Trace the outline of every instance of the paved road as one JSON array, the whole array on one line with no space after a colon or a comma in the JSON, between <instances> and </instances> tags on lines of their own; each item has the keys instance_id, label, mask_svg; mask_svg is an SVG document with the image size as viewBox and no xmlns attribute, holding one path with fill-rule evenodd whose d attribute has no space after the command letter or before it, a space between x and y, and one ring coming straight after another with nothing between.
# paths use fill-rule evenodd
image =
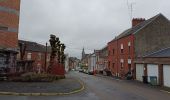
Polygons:
<instances>
[{"instance_id":1,"label":"paved road","mask_svg":"<svg viewBox=\"0 0 170 100\"><path fill-rule=\"evenodd\" d=\"M73 77L75 77L81 79L84 83L86 88L84 91L77 94L66 96L42 96L38 97L34 96L0 96L0 100L41 100L170 100L170 94L166 93L167 92L162 92L157 88L151 87L147 85L144 85L140 83L129 81L119 80L111 79L113 78L94 76L88 75L81 73L75 72L73 72L69 74Z\"/></svg>"}]
</instances>

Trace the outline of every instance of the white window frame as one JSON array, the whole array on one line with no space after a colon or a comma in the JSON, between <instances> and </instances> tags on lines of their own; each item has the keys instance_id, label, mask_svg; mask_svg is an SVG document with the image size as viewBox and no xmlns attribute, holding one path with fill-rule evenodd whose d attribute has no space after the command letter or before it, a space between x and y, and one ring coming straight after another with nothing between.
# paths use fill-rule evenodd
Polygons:
<instances>
[{"instance_id":1,"label":"white window frame","mask_svg":"<svg viewBox=\"0 0 170 100\"><path fill-rule=\"evenodd\" d=\"M128 59L128 64L131 64L132 60L130 59Z\"/></svg>"},{"instance_id":2,"label":"white window frame","mask_svg":"<svg viewBox=\"0 0 170 100\"><path fill-rule=\"evenodd\" d=\"M128 45L129 46L131 46L131 42L129 40Z\"/></svg>"},{"instance_id":3,"label":"white window frame","mask_svg":"<svg viewBox=\"0 0 170 100\"><path fill-rule=\"evenodd\" d=\"M120 59L120 62L123 63L124 63L124 59Z\"/></svg>"},{"instance_id":4,"label":"white window frame","mask_svg":"<svg viewBox=\"0 0 170 100\"><path fill-rule=\"evenodd\" d=\"M125 49L123 47L123 44L121 44L121 49Z\"/></svg>"}]
</instances>

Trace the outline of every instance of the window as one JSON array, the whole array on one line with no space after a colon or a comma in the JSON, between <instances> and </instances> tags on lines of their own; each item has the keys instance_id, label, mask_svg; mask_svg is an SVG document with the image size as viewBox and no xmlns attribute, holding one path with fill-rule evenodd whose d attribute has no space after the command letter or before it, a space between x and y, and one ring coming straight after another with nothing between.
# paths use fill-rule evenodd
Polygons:
<instances>
[{"instance_id":1,"label":"window","mask_svg":"<svg viewBox=\"0 0 170 100\"><path fill-rule=\"evenodd\" d=\"M108 55L110 55L110 51L108 51Z\"/></svg>"},{"instance_id":2,"label":"window","mask_svg":"<svg viewBox=\"0 0 170 100\"><path fill-rule=\"evenodd\" d=\"M131 59L128 59L128 64L131 64Z\"/></svg>"},{"instance_id":3,"label":"window","mask_svg":"<svg viewBox=\"0 0 170 100\"><path fill-rule=\"evenodd\" d=\"M128 46L128 51L130 55L130 46Z\"/></svg>"},{"instance_id":4,"label":"window","mask_svg":"<svg viewBox=\"0 0 170 100\"><path fill-rule=\"evenodd\" d=\"M123 53L123 48L124 50L123 45L123 44L121 44L121 53Z\"/></svg>"},{"instance_id":5,"label":"window","mask_svg":"<svg viewBox=\"0 0 170 100\"><path fill-rule=\"evenodd\" d=\"M31 60L32 53L27 53L27 60Z\"/></svg>"},{"instance_id":6,"label":"window","mask_svg":"<svg viewBox=\"0 0 170 100\"><path fill-rule=\"evenodd\" d=\"M47 61L50 61L50 54L47 54Z\"/></svg>"},{"instance_id":7,"label":"window","mask_svg":"<svg viewBox=\"0 0 170 100\"><path fill-rule=\"evenodd\" d=\"M131 42L128 42L128 51L130 55L130 52Z\"/></svg>"},{"instance_id":8,"label":"window","mask_svg":"<svg viewBox=\"0 0 170 100\"><path fill-rule=\"evenodd\" d=\"M120 64L122 70L123 68L124 59L120 59L120 62L121 66Z\"/></svg>"},{"instance_id":9,"label":"window","mask_svg":"<svg viewBox=\"0 0 170 100\"><path fill-rule=\"evenodd\" d=\"M38 60L41 60L41 53L38 53Z\"/></svg>"},{"instance_id":10,"label":"window","mask_svg":"<svg viewBox=\"0 0 170 100\"><path fill-rule=\"evenodd\" d=\"M128 46L131 46L131 42L128 42Z\"/></svg>"},{"instance_id":11,"label":"window","mask_svg":"<svg viewBox=\"0 0 170 100\"><path fill-rule=\"evenodd\" d=\"M113 48L113 54L114 56L114 51L115 51Z\"/></svg>"},{"instance_id":12,"label":"window","mask_svg":"<svg viewBox=\"0 0 170 100\"><path fill-rule=\"evenodd\" d=\"M108 65L110 68L110 62L109 60Z\"/></svg>"},{"instance_id":13,"label":"window","mask_svg":"<svg viewBox=\"0 0 170 100\"><path fill-rule=\"evenodd\" d=\"M123 49L123 44L121 44L121 49Z\"/></svg>"},{"instance_id":14,"label":"window","mask_svg":"<svg viewBox=\"0 0 170 100\"><path fill-rule=\"evenodd\" d=\"M7 29L8 31L8 27L2 26L0 26L0 30L6 31Z\"/></svg>"},{"instance_id":15,"label":"window","mask_svg":"<svg viewBox=\"0 0 170 100\"><path fill-rule=\"evenodd\" d=\"M131 64L128 64L128 69L130 73L131 70Z\"/></svg>"},{"instance_id":16,"label":"window","mask_svg":"<svg viewBox=\"0 0 170 100\"><path fill-rule=\"evenodd\" d=\"M123 49L121 49L121 53L123 53Z\"/></svg>"},{"instance_id":17,"label":"window","mask_svg":"<svg viewBox=\"0 0 170 100\"><path fill-rule=\"evenodd\" d=\"M120 59L120 62L123 63L124 61L124 59Z\"/></svg>"},{"instance_id":18,"label":"window","mask_svg":"<svg viewBox=\"0 0 170 100\"><path fill-rule=\"evenodd\" d=\"M121 69L123 69L123 63L121 63Z\"/></svg>"},{"instance_id":19,"label":"window","mask_svg":"<svg viewBox=\"0 0 170 100\"><path fill-rule=\"evenodd\" d=\"M114 70L114 65L115 65L113 62L112 67Z\"/></svg>"}]
</instances>

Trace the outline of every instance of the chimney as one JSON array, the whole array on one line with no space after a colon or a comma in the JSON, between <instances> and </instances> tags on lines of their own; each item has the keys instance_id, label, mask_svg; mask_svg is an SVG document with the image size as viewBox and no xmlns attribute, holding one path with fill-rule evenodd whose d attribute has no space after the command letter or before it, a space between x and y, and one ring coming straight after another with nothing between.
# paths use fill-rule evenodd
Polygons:
<instances>
[{"instance_id":1,"label":"chimney","mask_svg":"<svg viewBox=\"0 0 170 100\"><path fill-rule=\"evenodd\" d=\"M132 21L132 27L133 27L139 24L140 23L145 21L145 18L133 18Z\"/></svg>"}]
</instances>

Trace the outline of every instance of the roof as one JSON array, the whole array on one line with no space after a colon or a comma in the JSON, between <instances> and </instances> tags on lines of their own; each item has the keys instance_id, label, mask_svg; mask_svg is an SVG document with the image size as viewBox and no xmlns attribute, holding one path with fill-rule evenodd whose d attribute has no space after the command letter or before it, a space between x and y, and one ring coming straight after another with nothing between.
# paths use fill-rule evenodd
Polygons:
<instances>
[{"instance_id":1,"label":"roof","mask_svg":"<svg viewBox=\"0 0 170 100\"><path fill-rule=\"evenodd\" d=\"M39 44L35 42L29 41L20 40L17 42L26 44L26 51L30 51L39 52L45 52L46 50L46 46L41 44ZM49 52L50 51L50 47L48 47L47 51Z\"/></svg>"},{"instance_id":2,"label":"roof","mask_svg":"<svg viewBox=\"0 0 170 100\"><path fill-rule=\"evenodd\" d=\"M145 57L170 57L170 47L168 48L167 48L154 52L144 56Z\"/></svg>"},{"instance_id":3,"label":"roof","mask_svg":"<svg viewBox=\"0 0 170 100\"><path fill-rule=\"evenodd\" d=\"M112 40L112 41L125 37L130 35L133 34L137 33L139 31L148 25L152 22L159 17L164 17L161 13L147 20L142 22L135 26L126 30Z\"/></svg>"}]
</instances>

